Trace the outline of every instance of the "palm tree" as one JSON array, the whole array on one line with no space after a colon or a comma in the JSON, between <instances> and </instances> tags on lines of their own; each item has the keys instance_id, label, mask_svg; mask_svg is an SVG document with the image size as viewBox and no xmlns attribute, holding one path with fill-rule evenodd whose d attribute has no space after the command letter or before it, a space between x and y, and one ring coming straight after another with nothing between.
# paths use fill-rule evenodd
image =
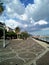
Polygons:
<instances>
[{"instance_id":1,"label":"palm tree","mask_svg":"<svg viewBox=\"0 0 49 65\"><path fill-rule=\"evenodd\" d=\"M19 32L20 34L20 29L21 28L17 27L16 26L15 31L17 35L17 39L18 37Z\"/></svg>"}]
</instances>

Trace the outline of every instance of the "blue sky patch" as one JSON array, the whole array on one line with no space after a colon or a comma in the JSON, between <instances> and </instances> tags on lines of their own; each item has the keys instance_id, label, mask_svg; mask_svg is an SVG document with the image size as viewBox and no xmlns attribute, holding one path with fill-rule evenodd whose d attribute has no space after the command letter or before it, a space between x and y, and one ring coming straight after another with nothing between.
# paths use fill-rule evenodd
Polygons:
<instances>
[{"instance_id":1,"label":"blue sky patch","mask_svg":"<svg viewBox=\"0 0 49 65\"><path fill-rule=\"evenodd\" d=\"M29 4L33 4L34 2L34 0L20 0L25 6L25 7Z\"/></svg>"}]
</instances>

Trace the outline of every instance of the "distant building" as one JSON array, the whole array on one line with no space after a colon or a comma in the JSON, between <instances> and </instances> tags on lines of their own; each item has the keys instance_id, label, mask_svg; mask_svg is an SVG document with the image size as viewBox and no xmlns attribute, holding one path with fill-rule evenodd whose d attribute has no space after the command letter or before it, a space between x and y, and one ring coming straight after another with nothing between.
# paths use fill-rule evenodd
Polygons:
<instances>
[{"instance_id":1,"label":"distant building","mask_svg":"<svg viewBox=\"0 0 49 65\"><path fill-rule=\"evenodd\" d=\"M15 32L15 29L13 29L13 32Z\"/></svg>"},{"instance_id":2,"label":"distant building","mask_svg":"<svg viewBox=\"0 0 49 65\"><path fill-rule=\"evenodd\" d=\"M5 26L5 30L6 28L7 32L9 31L13 31L13 29L9 28L11 27Z\"/></svg>"}]
</instances>

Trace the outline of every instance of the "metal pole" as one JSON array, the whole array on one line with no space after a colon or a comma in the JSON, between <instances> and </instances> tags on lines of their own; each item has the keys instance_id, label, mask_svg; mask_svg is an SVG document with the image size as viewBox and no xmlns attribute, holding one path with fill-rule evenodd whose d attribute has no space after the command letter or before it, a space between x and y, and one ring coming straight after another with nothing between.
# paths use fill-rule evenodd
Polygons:
<instances>
[{"instance_id":1,"label":"metal pole","mask_svg":"<svg viewBox=\"0 0 49 65\"><path fill-rule=\"evenodd\" d=\"M3 30L3 47L5 47L5 26L0 25L2 26L0 28L4 29Z\"/></svg>"},{"instance_id":2,"label":"metal pole","mask_svg":"<svg viewBox=\"0 0 49 65\"><path fill-rule=\"evenodd\" d=\"M5 43L5 27L4 25L3 32L3 47L4 49L6 44Z\"/></svg>"}]
</instances>

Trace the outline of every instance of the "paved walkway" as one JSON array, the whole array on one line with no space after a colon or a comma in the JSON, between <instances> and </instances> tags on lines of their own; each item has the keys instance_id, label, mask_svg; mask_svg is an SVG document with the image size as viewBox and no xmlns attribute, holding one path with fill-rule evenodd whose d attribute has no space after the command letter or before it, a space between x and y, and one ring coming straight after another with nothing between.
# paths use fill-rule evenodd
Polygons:
<instances>
[{"instance_id":1,"label":"paved walkway","mask_svg":"<svg viewBox=\"0 0 49 65\"><path fill-rule=\"evenodd\" d=\"M43 42L38 40L32 39L42 46L46 48L48 48L49 47L49 43L48 45L46 42Z\"/></svg>"},{"instance_id":2,"label":"paved walkway","mask_svg":"<svg viewBox=\"0 0 49 65\"><path fill-rule=\"evenodd\" d=\"M49 57L46 56L47 53L49 52L49 44L46 43L41 41L38 41L38 40L32 39L45 48L46 50L41 54L39 56L35 58L35 60L34 60L34 65L39 65L40 64L40 65L42 64L42 65L47 65L45 59L48 59L47 61L49 61ZM44 56L46 56L46 58L44 59ZM43 58L44 59L43 61L41 59ZM39 62L39 58L41 61ZM38 63L36 63L38 61ZM44 64L42 64L43 62ZM38 63L40 63L38 64ZM45 61L45 62L44 61ZM49 64L49 63L48 64Z\"/></svg>"},{"instance_id":3,"label":"paved walkway","mask_svg":"<svg viewBox=\"0 0 49 65\"><path fill-rule=\"evenodd\" d=\"M16 65L17 63L18 65L36 65L36 61L44 55L49 51L49 49L47 48L48 45L47 46L45 46L46 44L43 44L43 42L42 43L40 41L37 41L38 40L32 39L32 38L28 38L27 40L21 40L19 39L19 40L14 39L10 41L10 44L6 48L2 48L0 49L0 65L3 65L4 64L4 65L11 65L12 64L12 65ZM6 62L5 62L6 59ZM43 45L42 45L43 44Z\"/></svg>"}]
</instances>

